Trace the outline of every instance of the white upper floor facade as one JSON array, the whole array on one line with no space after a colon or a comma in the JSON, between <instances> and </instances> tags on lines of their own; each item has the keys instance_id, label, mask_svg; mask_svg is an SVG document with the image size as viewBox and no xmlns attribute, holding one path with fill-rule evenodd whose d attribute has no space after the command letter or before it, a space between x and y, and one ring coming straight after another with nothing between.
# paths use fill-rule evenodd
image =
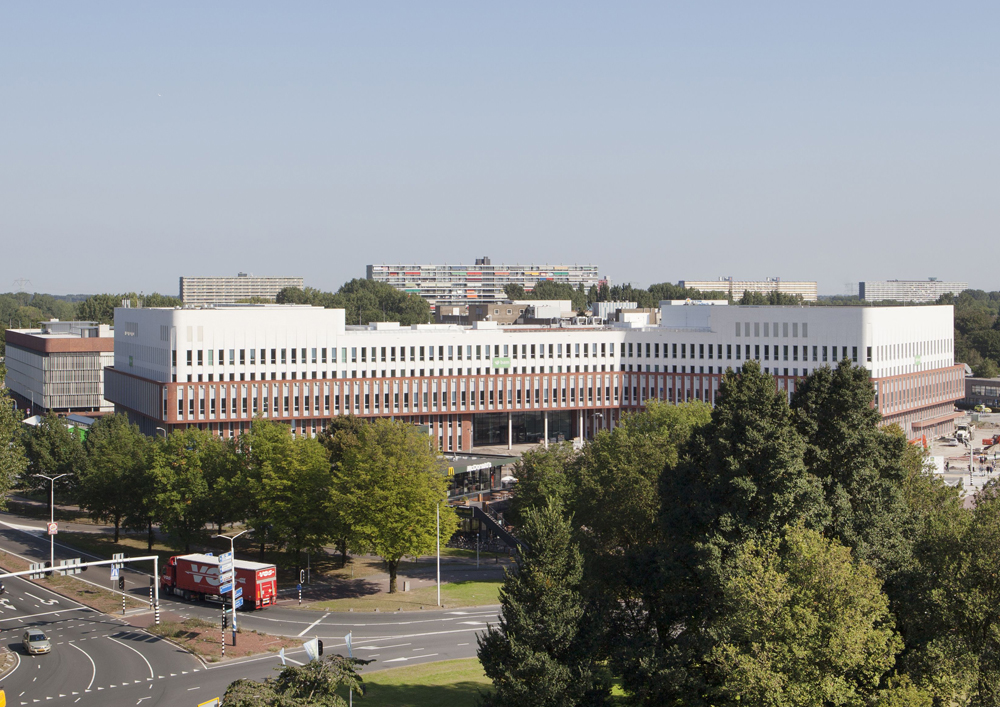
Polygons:
<instances>
[{"instance_id":1,"label":"white upper floor facade","mask_svg":"<svg viewBox=\"0 0 1000 707\"><path fill-rule=\"evenodd\" d=\"M219 307L115 309L114 367L121 372L160 383L224 381L407 377L620 371L718 373L754 358L771 373L799 376L846 358L869 369L873 379L948 367L954 364L953 317L952 306L888 307L664 306L659 326L504 326L482 321L473 326L372 324L365 327L346 326L344 311L300 305L240 305Z\"/></svg>"}]
</instances>

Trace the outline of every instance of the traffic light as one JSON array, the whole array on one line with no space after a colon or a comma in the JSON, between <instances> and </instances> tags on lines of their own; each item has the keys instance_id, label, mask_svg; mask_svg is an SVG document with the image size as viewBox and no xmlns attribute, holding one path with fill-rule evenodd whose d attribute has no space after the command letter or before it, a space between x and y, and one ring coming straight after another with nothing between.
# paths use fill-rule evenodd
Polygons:
<instances>
[{"instance_id":1,"label":"traffic light","mask_svg":"<svg viewBox=\"0 0 1000 707\"><path fill-rule=\"evenodd\" d=\"M300 585L305 583L305 571L304 569L300 569L300 574L299 581Z\"/></svg>"},{"instance_id":2,"label":"traffic light","mask_svg":"<svg viewBox=\"0 0 1000 707\"><path fill-rule=\"evenodd\" d=\"M125 589L125 582L124 577L120 576L118 580L118 587L119 591L124 591Z\"/></svg>"},{"instance_id":3,"label":"traffic light","mask_svg":"<svg viewBox=\"0 0 1000 707\"><path fill-rule=\"evenodd\" d=\"M323 644L322 640L317 639L318 653L319 657L323 655Z\"/></svg>"},{"instance_id":4,"label":"traffic light","mask_svg":"<svg viewBox=\"0 0 1000 707\"><path fill-rule=\"evenodd\" d=\"M52 576L53 572L52 565L50 561L46 561L44 564L45 569L44 576L48 577Z\"/></svg>"}]
</instances>

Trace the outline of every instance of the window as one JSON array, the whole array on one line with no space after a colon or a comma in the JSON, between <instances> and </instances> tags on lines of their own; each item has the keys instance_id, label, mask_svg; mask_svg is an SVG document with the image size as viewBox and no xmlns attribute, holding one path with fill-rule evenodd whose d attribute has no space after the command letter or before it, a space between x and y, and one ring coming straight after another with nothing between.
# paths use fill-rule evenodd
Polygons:
<instances>
[{"instance_id":1,"label":"window","mask_svg":"<svg viewBox=\"0 0 1000 707\"><path fill-rule=\"evenodd\" d=\"M682 359L686 359L687 347L687 345L682 343L681 346L681 357Z\"/></svg>"},{"instance_id":2,"label":"window","mask_svg":"<svg viewBox=\"0 0 1000 707\"><path fill-rule=\"evenodd\" d=\"M291 363L293 364L297 363L297 351L294 347L291 350ZM364 349L362 349L362 360L364 360ZM303 363L305 362L303 358Z\"/></svg>"},{"instance_id":3,"label":"window","mask_svg":"<svg viewBox=\"0 0 1000 707\"><path fill-rule=\"evenodd\" d=\"M317 348L312 348L311 351L311 363L315 364L318 362L317 353ZM325 360L325 356L324 354L324 358Z\"/></svg>"},{"instance_id":4,"label":"window","mask_svg":"<svg viewBox=\"0 0 1000 707\"><path fill-rule=\"evenodd\" d=\"M792 326L792 332L793 338L797 338L798 336L798 330L799 326L798 323L793 323Z\"/></svg>"},{"instance_id":5,"label":"window","mask_svg":"<svg viewBox=\"0 0 1000 707\"><path fill-rule=\"evenodd\" d=\"M768 345L764 345L764 360L767 361L769 360L769 350L770 346Z\"/></svg>"},{"instance_id":6,"label":"window","mask_svg":"<svg viewBox=\"0 0 1000 707\"><path fill-rule=\"evenodd\" d=\"M727 344L726 347L726 358L727 360L732 359L732 344Z\"/></svg>"},{"instance_id":7,"label":"window","mask_svg":"<svg viewBox=\"0 0 1000 707\"><path fill-rule=\"evenodd\" d=\"M798 349L799 347L797 345L792 347L793 349L793 361L798 361Z\"/></svg>"},{"instance_id":8,"label":"window","mask_svg":"<svg viewBox=\"0 0 1000 707\"><path fill-rule=\"evenodd\" d=\"M192 366L193 364L193 351L189 350L186 353L186 362L188 366Z\"/></svg>"},{"instance_id":9,"label":"window","mask_svg":"<svg viewBox=\"0 0 1000 707\"><path fill-rule=\"evenodd\" d=\"M852 346L852 359L853 363L857 363L858 361L858 347L854 346L853 348Z\"/></svg>"},{"instance_id":10,"label":"window","mask_svg":"<svg viewBox=\"0 0 1000 707\"><path fill-rule=\"evenodd\" d=\"M782 335L784 338L788 338L788 323L786 322L782 324Z\"/></svg>"},{"instance_id":11,"label":"window","mask_svg":"<svg viewBox=\"0 0 1000 707\"><path fill-rule=\"evenodd\" d=\"M866 353L867 358L867 362L872 362L872 347L868 345L867 350L867 355Z\"/></svg>"},{"instance_id":12,"label":"window","mask_svg":"<svg viewBox=\"0 0 1000 707\"><path fill-rule=\"evenodd\" d=\"M699 359L704 359L704 344L699 344Z\"/></svg>"},{"instance_id":13,"label":"window","mask_svg":"<svg viewBox=\"0 0 1000 707\"><path fill-rule=\"evenodd\" d=\"M347 348L345 348L347 347L341 348L341 362L346 364L347 360ZM282 356L282 362L284 362L284 353Z\"/></svg>"},{"instance_id":14,"label":"window","mask_svg":"<svg viewBox=\"0 0 1000 707\"><path fill-rule=\"evenodd\" d=\"M802 338L808 338L808 324L806 323L802 323Z\"/></svg>"},{"instance_id":15,"label":"window","mask_svg":"<svg viewBox=\"0 0 1000 707\"><path fill-rule=\"evenodd\" d=\"M255 366L256 362L256 350L254 349L250 349L250 364Z\"/></svg>"},{"instance_id":16,"label":"window","mask_svg":"<svg viewBox=\"0 0 1000 707\"><path fill-rule=\"evenodd\" d=\"M788 349L789 349L788 345L784 345L782 353L783 353L783 360L786 361L788 360Z\"/></svg>"},{"instance_id":17,"label":"window","mask_svg":"<svg viewBox=\"0 0 1000 707\"><path fill-rule=\"evenodd\" d=\"M823 345L822 350L822 361L827 363L828 359L828 347Z\"/></svg>"},{"instance_id":18,"label":"window","mask_svg":"<svg viewBox=\"0 0 1000 707\"><path fill-rule=\"evenodd\" d=\"M738 322L736 322L735 327L735 333L736 337L740 337L741 335L741 324Z\"/></svg>"}]
</instances>

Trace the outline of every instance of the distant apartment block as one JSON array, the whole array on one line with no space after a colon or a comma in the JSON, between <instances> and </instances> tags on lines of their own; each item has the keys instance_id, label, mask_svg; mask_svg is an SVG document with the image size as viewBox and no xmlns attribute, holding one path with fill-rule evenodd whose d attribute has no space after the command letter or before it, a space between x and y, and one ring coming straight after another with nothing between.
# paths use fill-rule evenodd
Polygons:
<instances>
[{"instance_id":1,"label":"distant apartment block","mask_svg":"<svg viewBox=\"0 0 1000 707\"><path fill-rule=\"evenodd\" d=\"M509 299L503 288L509 284L521 285L528 294L539 280L571 285L574 289L583 284L584 290L602 283L596 265L492 265L489 257L477 258L474 265L445 265L383 264L367 266L367 279L389 284L398 290L424 297L434 309L439 305L464 305L481 301L500 301Z\"/></svg>"},{"instance_id":2,"label":"distant apartment block","mask_svg":"<svg viewBox=\"0 0 1000 707\"><path fill-rule=\"evenodd\" d=\"M775 291L783 294L794 295L800 295L804 301L817 301L818 297L817 281L784 281L776 277L763 280L736 280L732 278L721 277L717 280L701 281L681 281L677 284L682 287L698 290L702 292L721 292L731 295L734 300L739 300L745 292L757 292L767 294Z\"/></svg>"},{"instance_id":3,"label":"distant apartment block","mask_svg":"<svg viewBox=\"0 0 1000 707\"><path fill-rule=\"evenodd\" d=\"M113 331L111 327L92 322L54 320L42 323L38 329L6 329L6 385L22 409L30 409L30 414L44 414L49 411L63 414L76 412L95 413L113 411L113 405L104 399L104 368L113 365L114 353Z\"/></svg>"},{"instance_id":4,"label":"distant apartment block","mask_svg":"<svg viewBox=\"0 0 1000 707\"><path fill-rule=\"evenodd\" d=\"M968 283L962 282L947 282L939 281L935 278L930 278L926 280L899 280L877 281L863 281L859 283L859 298L863 300L874 301L888 300L906 302L934 302L942 295L950 293L957 295L968 288Z\"/></svg>"},{"instance_id":5,"label":"distant apartment block","mask_svg":"<svg viewBox=\"0 0 1000 707\"><path fill-rule=\"evenodd\" d=\"M293 287L301 289L305 286L303 277L256 277L241 272L235 277L180 277L179 298L186 304L204 305L209 304L233 304L253 298L261 298L273 301L278 293L284 288Z\"/></svg>"}]
</instances>

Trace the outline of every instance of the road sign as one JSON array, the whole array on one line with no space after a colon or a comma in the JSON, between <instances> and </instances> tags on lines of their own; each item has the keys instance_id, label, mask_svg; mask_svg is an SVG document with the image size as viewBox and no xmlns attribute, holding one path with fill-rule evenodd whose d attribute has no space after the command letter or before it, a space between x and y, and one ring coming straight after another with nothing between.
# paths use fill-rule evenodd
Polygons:
<instances>
[{"instance_id":1,"label":"road sign","mask_svg":"<svg viewBox=\"0 0 1000 707\"><path fill-rule=\"evenodd\" d=\"M81 562L80 558L74 558L72 559L60 560L59 563L61 569L58 570L59 575L63 576L70 575L75 575L81 573L80 562Z\"/></svg>"},{"instance_id":2,"label":"road sign","mask_svg":"<svg viewBox=\"0 0 1000 707\"><path fill-rule=\"evenodd\" d=\"M301 592L302 588L302 584L300 583L298 584L297 585L297 590Z\"/></svg>"},{"instance_id":3,"label":"road sign","mask_svg":"<svg viewBox=\"0 0 1000 707\"><path fill-rule=\"evenodd\" d=\"M231 572L227 572L223 573L220 573L219 578L220 583L227 583L232 582L233 577Z\"/></svg>"},{"instance_id":4,"label":"road sign","mask_svg":"<svg viewBox=\"0 0 1000 707\"><path fill-rule=\"evenodd\" d=\"M237 609L241 607L243 605L243 601L244 601L242 597L238 597L235 601L234 605Z\"/></svg>"},{"instance_id":5,"label":"road sign","mask_svg":"<svg viewBox=\"0 0 1000 707\"><path fill-rule=\"evenodd\" d=\"M345 641L347 649L348 649L349 657L352 657L352 632L349 632L345 637Z\"/></svg>"},{"instance_id":6,"label":"road sign","mask_svg":"<svg viewBox=\"0 0 1000 707\"><path fill-rule=\"evenodd\" d=\"M242 588L238 586L235 590L235 597L238 598L242 597Z\"/></svg>"},{"instance_id":7,"label":"road sign","mask_svg":"<svg viewBox=\"0 0 1000 707\"><path fill-rule=\"evenodd\" d=\"M231 592L233 588L233 583L226 583L228 584L221 585L219 589L220 594L225 594Z\"/></svg>"},{"instance_id":8,"label":"road sign","mask_svg":"<svg viewBox=\"0 0 1000 707\"><path fill-rule=\"evenodd\" d=\"M119 578L119 568L115 565L111 565L111 571L110 580L114 580Z\"/></svg>"},{"instance_id":9,"label":"road sign","mask_svg":"<svg viewBox=\"0 0 1000 707\"><path fill-rule=\"evenodd\" d=\"M226 552L219 555L219 559L220 563L224 562L228 562L232 561L233 557L233 553L231 552Z\"/></svg>"},{"instance_id":10,"label":"road sign","mask_svg":"<svg viewBox=\"0 0 1000 707\"><path fill-rule=\"evenodd\" d=\"M47 525L47 535L56 535L58 530L58 524L55 522L48 522Z\"/></svg>"},{"instance_id":11,"label":"road sign","mask_svg":"<svg viewBox=\"0 0 1000 707\"><path fill-rule=\"evenodd\" d=\"M303 647L310 661L317 660L319 659L319 652L318 639L314 638L304 643Z\"/></svg>"},{"instance_id":12,"label":"road sign","mask_svg":"<svg viewBox=\"0 0 1000 707\"><path fill-rule=\"evenodd\" d=\"M222 572L227 571L231 571L233 568L233 563L231 560L226 562L219 562L219 570Z\"/></svg>"}]
</instances>

